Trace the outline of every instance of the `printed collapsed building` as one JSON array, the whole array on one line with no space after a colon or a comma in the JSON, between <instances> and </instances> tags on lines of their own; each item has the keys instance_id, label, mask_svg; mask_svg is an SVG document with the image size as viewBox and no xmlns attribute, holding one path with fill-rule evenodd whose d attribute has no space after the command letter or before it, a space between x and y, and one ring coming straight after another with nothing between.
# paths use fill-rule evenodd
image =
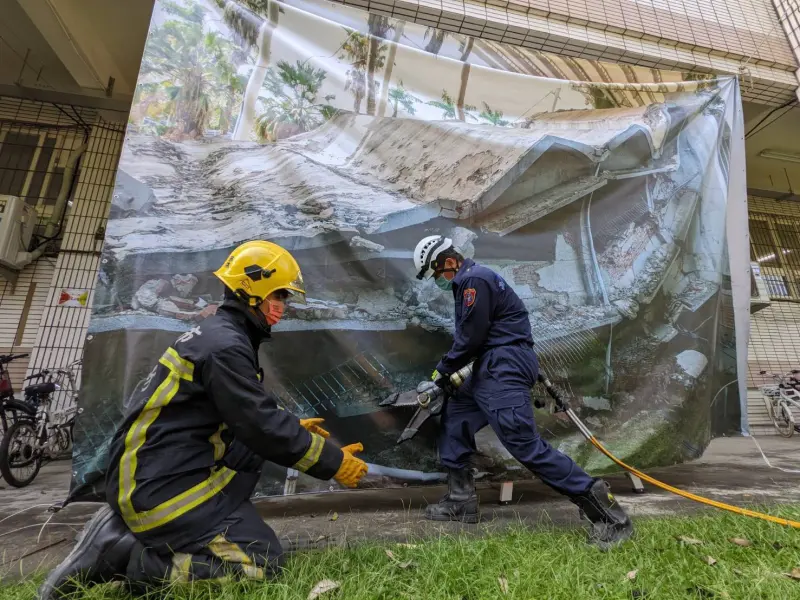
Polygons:
<instances>
[{"instance_id":1,"label":"printed collapsed building","mask_svg":"<svg viewBox=\"0 0 800 600\"><path fill-rule=\"evenodd\" d=\"M599 419L612 408L614 382L652 371L689 387L703 376L718 339L734 340L732 330L720 336L716 302L730 303L725 244L727 163L729 132L722 115L726 105L713 89L677 95L646 107L542 113L511 129L459 122L385 118L341 113L316 130L267 146L216 139L178 144L128 132L108 230L91 334L128 330L183 331L212 313L221 291L211 274L235 245L253 238L271 239L291 250L303 267L309 293L309 304L294 306L276 331L303 331L327 338L348 332L377 332L384 336L401 336L410 331L447 332L452 329L452 301L431 284L414 280L410 253L419 238L433 231L453 236L464 252L502 273L527 305L542 361L551 374L574 383L589 362L604 374L604 389L578 391L598 427L610 422ZM277 386L286 402L303 415L331 411L340 416L376 412L381 390L415 383L424 360L400 360L383 346L343 345L336 364L315 383L282 380ZM177 293L174 278L193 282L188 294ZM654 375L645 385L662 392L663 383ZM668 369L659 353L667 345L670 353ZM632 415L654 407L631 406ZM407 379L397 364L408 364Z\"/></svg>"}]
</instances>

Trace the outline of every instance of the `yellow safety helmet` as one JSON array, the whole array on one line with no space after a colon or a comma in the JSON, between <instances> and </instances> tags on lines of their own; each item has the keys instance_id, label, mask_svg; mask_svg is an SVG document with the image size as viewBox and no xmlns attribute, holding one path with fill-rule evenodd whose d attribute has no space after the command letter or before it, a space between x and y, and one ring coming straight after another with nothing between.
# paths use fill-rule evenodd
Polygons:
<instances>
[{"instance_id":1,"label":"yellow safety helmet","mask_svg":"<svg viewBox=\"0 0 800 600\"><path fill-rule=\"evenodd\" d=\"M305 298L305 288L299 265L288 251L274 243L261 240L256 240L245 243L234 249L221 267L213 273L231 290L239 297L253 307L260 305L273 291L284 290L303 299Z\"/></svg>"}]
</instances>

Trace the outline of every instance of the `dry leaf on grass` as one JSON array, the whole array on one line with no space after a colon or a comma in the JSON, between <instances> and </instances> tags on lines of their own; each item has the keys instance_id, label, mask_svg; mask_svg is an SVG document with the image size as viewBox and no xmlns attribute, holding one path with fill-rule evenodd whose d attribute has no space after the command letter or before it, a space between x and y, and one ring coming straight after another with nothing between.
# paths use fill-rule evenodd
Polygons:
<instances>
[{"instance_id":1,"label":"dry leaf on grass","mask_svg":"<svg viewBox=\"0 0 800 600\"><path fill-rule=\"evenodd\" d=\"M699 545L703 544L703 542L689 536L677 536L676 539L681 542L688 545Z\"/></svg>"},{"instance_id":2,"label":"dry leaf on grass","mask_svg":"<svg viewBox=\"0 0 800 600\"><path fill-rule=\"evenodd\" d=\"M633 571L629 571L626 575L626 578L631 581L633 581L637 578L638 570L631 570Z\"/></svg>"},{"instance_id":3,"label":"dry leaf on grass","mask_svg":"<svg viewBox=\"0 0 800 600\"><path fill-rule=\"evenodd\" d=\"M709 566L714 566L717 562L717 560L710 556L706 556L704 560Z\"/></svg>"},{"instance_id":4,"label":"dry leaf on grass","mask_svg":"<svg viewBox=\"0 0 800 600\"><path fill-rule=\"evenodd\" d=\"M392 560L396 560L396 558L394 554L391 550L386 549L385 552L388 557Z\"/></svg>"},{"instance_id":5,"label":"dry leaf on grass","mask_svg":"<svg viewBox=\"0 0 800 600\"><path fill-rule=\"evenodd\" d=\"M499 577L498 576L498 581L501 591L506 596L509 592L509 588L507 579L503 576Z\"/></svg>"},{"instance_id":6,"label":"dry leaf on grass","mask_svg":"<svg viewBox=\"0 0 800 600\"><path fill-rule=\"evenodd\" d=\"M338 512L334 512L332 516L330 517L330 521L337 521L339 517Z\"/></svg>"},{"instance_id":7,"label":"dry leaf on grass","mask_svg":"<svg viewBox=\"0 0 800 600\"><path fill-rule=\"evenodd\" d=\"M340 587L340 583L332 580L322 580L316 584L309 594L308 600L314 600L320 596L327 593L332 591Z\"/></svg>"},{"instance_id":8,"label":"dry leaf on grass","mask_svg":"<svg viewBox=\"0 0 800 600\"><path fill-rule=\"evenodd\" d=\"M742 538L730 538L729 541L734 544L743 547L748 547L752 546L752 542L746 539Z\"/></svg>"},{"instance_id":9,"label":"dry leaf on grass","mask_svg":"<svg viewBox=\"0 0 800 600\"><path fill-rule=\"evenodd\" d=\"M791 573L785 573L786 576L789 577L794 580L799 581L800 581L800 568L796 568L792 569Z\"/></svg>"},{"instance_id":10,"label":"dry leaf on grass","mask_svg":"<svg viewBox=\"0 0 800 600\"><path fill-rule=\"evenodd\" d=\"M408 543L398 543L397 546L400 547L408 548L413 549L418 547L418 544Z\"/></svg>"}]
</instances>

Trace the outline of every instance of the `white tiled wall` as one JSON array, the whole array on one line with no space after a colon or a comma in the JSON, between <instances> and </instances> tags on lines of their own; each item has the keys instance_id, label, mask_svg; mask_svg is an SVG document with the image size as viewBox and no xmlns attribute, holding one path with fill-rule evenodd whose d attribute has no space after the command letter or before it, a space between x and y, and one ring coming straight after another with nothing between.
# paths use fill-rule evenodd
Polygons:
<instances>
[{"instance_id":1,"label":"white tiled wall","mask_svg":"<svg viewBox=\"0 0 800 600\"><path fill-rule=\"evenodd\" d=\"M42 259L28 266L21 272L15 285L0 279L0 354L31 352L35 342L39 324L45 309L45 305L55 269L55 259ZM9 369L15 389L20 389L29 359L21 359L9 364ZM27 302L28 306L27 311L23 310Z\"/></svg>"},{"instance_id":2,"label":"white tiled wall","mask_svg":"<svg viewBox=\"0 0 800 600\"><path fill-rule=\"evenodd\" d=\"M779 105L795 98L798 82L796 75L797 61L771 0L682 0L675 2L660 0L587 0L579 2L564 0L333 0L356 8L478 38L497 41L542 51L664 69L732 74L741 74L743 78L742 96L753 102ZM774 0L796 4L799 0Z\"/></svg>"}]
</instances>

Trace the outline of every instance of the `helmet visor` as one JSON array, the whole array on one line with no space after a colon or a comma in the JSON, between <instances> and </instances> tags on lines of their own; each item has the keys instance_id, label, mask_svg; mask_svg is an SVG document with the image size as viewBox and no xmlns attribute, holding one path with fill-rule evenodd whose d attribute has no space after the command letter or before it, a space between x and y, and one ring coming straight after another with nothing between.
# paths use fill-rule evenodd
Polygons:
<instances>
[{"instance_id":1,"label":"helmet visor","mask_svg":"<svg viewBox=\"0 0 800 600\"><path fill-rule=\"evenodd\" d=\"M290 297L289 297L288 301L293 303L306 304L306 295L304 283L301 275L298 272L298 276L284 288L288 293Z\"/></svg>"}]
</instances>

